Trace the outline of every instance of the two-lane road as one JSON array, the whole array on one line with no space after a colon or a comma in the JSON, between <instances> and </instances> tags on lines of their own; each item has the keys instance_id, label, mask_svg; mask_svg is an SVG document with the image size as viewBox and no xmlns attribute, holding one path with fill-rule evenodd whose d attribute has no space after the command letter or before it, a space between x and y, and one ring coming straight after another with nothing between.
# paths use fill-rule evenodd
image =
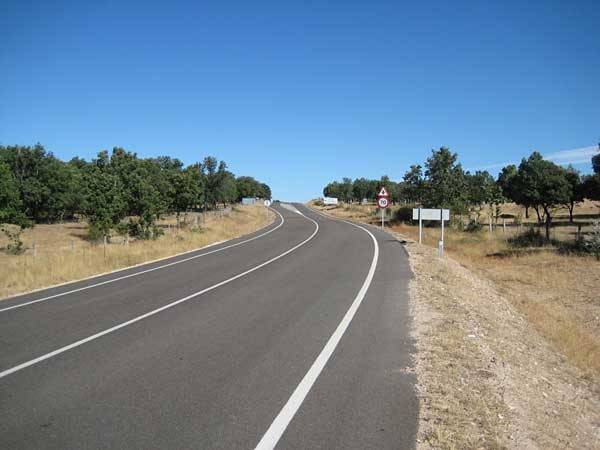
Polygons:
<instances>
[{"instance_id":1,"label":"two-lane road","mask_svg":"<svg viewBox=\"0 0 600 450\"><path fill-rule=\"evenodd\" d=\"M296 204L299 212L277 206L277 222L253 235L163 261L0 302L0 448L94 449L99 448L207 448L333 448L348 449L413 448L418 411L413 376L406 369L411 364L407 288L410 275L406 254L399 243L380 231L327 218Z\"/></svg>"}]
</instances>

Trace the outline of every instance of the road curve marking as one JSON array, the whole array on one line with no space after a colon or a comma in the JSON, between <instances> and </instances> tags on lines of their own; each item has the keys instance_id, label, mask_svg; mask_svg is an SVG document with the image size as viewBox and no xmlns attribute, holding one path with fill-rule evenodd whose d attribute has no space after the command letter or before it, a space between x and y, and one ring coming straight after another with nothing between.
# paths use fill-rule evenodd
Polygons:
<instances>
[{"instance_id":1,"label":"road curve marking","mask_svg":"<svg viewBox=\"0 0 600 450\"><path fill-rule=\"evenodd\" d=\"M241 273L202 290L192 294L144 314L80 340L8 369L0 372L0 378L2 378L53 357L91 341L130 325L152 316L199 296L247 275L284 257L310 241L319 232L319 226L316 221L302 214L302 216L315 224L315 229L309 237L295 246L277 256Z\"/></svg>"},{"instance_id":2,"label":"road curve marking","mask_svg":"<svg viewBox=\"0 0 600 450\"><path fill-rule=\"evenodd\" d=\"M370 268L364 282L347 312L308 371L272 423L255 448L255 450L267 450L274 449L286 429L300 407L339 343L361 304L373 279L379 256L379 246L375 237L370 231L359 225L340 219L332 219L342 221L365 231L372 239L374 246L374 252Z\"/></svg>"},{"instance_id":3,"label":"road curve marking","mask_svg":"<svg viewBox=\"0 0 600 450\"><path fill-rule=\"evenodd\" d=\"M267 235L278 229L284 224L285 220L281 214L275 209L269 208L276 212L281 217L281 222L277 226L266 232L249 239L217 249L197 255L155 267L112 279L90 285L45 297L0 309L0 313L7 311L42 302L55 298L78 292L96 287L140 275L150 272L168 267L195 259L247 243ZM112 273L126 270L136 266L131 266L116 270ZM107 273L90 277L91 278L108 275ZM164 259L176 257L179 255L171 255ZM141 264L152 264L152 261ZM198 249L187 252L196 252ZM65 283L75 283L76 281ZM84 279L77 281L83 281Z\"/></svg>"}]
</instances>

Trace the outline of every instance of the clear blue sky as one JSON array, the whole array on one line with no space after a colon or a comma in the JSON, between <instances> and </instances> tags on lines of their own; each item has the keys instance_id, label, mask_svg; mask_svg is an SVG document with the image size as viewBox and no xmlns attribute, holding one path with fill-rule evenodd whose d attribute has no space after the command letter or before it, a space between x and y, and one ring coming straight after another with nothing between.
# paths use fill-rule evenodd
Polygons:
<instances>
[{"instance_id":1,"label":"clear blue sky","mask_svg":"<svg viewBox=\"0 0 600 450\"><path fill-rule=\"evenodd\" d=\"M0 1L0 144L42 144L64 160L76 155L91 158L100 150L120 146L144 156L170 154L189 164L210 153L226 161L237 175L250 174L271 185L276 199L305 200L320 195L323 185L332 178L387 175L399 180L410 164L422 162L434 147L445 145L458 152L464 167L475 168L519 160L534 148L545 154L596 145L600 137L600 1L555 2L382 2L194 1L84 2L5 0ZM589 160L575 151L562 162ZM577 166L589 172L589 162Z\"/></svg>"}]
</instances>

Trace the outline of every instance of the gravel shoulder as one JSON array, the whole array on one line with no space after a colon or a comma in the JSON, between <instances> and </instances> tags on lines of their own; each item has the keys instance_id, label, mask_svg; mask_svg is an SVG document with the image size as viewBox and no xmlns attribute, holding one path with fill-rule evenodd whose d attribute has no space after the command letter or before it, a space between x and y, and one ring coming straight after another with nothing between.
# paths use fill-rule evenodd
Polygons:
<instances>
[{"instance_id":1,"label":"gravel shoulder","mask_svg":"<svg viewBox=\"0 0 600 450\"><path fill-rule=\"evenodd\" d=\"M434 249L410 242L406 244L414 277L410 286L413 332L416 343L415 365L418 381L417 387L420 400L419 449L442 448L589 449L600 447L600 399L598 387L585 377L547 344L490 281L480 277L450 258L439 259Z\"/></svg>"}]
</instances>

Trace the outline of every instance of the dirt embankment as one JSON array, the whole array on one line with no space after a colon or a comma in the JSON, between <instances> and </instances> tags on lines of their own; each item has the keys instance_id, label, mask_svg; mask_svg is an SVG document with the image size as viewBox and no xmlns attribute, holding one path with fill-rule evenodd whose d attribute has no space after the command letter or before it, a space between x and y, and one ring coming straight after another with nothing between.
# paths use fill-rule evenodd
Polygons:
<instances>
[{"instance_id":1,"label":"dirt embankment","mask_svg":"<svg viewBox=\"0 0 600 450\"><path fill-rule=\"evenodd\" d=\"M600 398L598 388L550 347L544 339L536 333L524 317L502 296L494 285L449 258L440 259L432 248L409 243L407 247L414 276L411 285L411 297L414 320L414 334L418 349L415 360L421 406L419 448L488 448L591 449L600 447Z\"/></svg>"}]
</instances>

